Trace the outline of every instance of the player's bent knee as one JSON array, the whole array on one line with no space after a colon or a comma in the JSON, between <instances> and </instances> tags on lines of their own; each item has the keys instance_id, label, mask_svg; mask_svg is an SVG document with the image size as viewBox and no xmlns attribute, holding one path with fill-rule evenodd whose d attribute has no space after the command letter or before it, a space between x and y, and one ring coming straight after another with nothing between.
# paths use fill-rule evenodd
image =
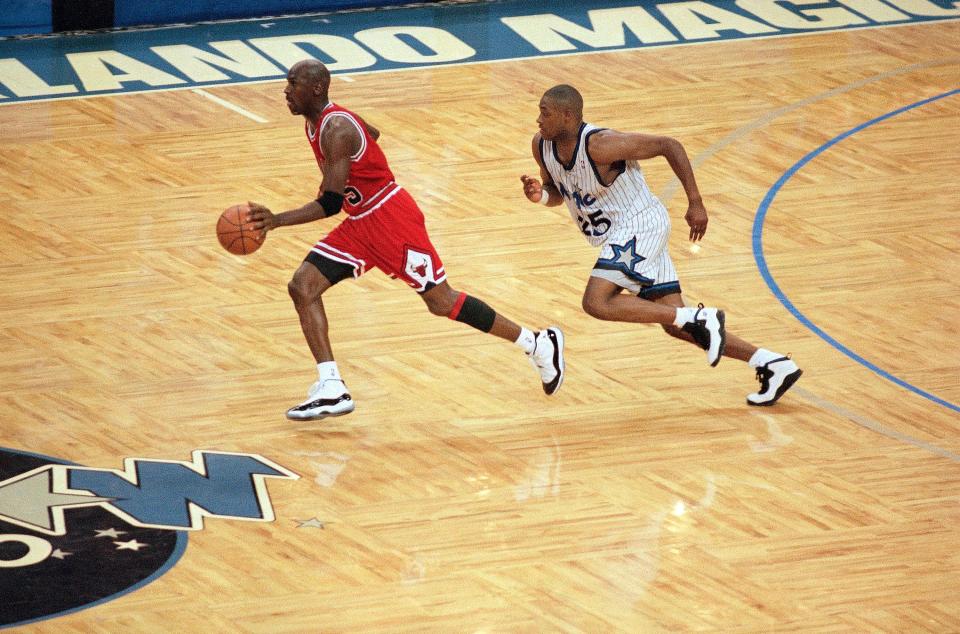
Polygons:
<instances>
[{"instance_id":1,"label":"player's bent knee","mask_svg":"<svg viewBox=\"0 0 960 634\"><path fill-rule=\"evenodd\" d=\"M291 279L287 284L288 293L293 301L298 304L303 302L304 298L302 286L295 279Z\"/></svg>"},{"instance_id":2,"label":"player's bent knee","mask_svg":"<svg viewBox=\"0 0 960 634\"><path fill-rule=\"evenodd\" d=\"M452 303L444 302L434 301L432 302L427 302L427 306L430 313L435 316L444 317L448 314Z\"/></svg>"},{"instance_id":3,"label":"player's bent knee","mask_svg":"<svg viewBox=\"0 0 960 634\"><path fill-rule=\"evenodd\" d=\"M451 289L449 292L445 293L439 290L434 291L421 295L430 313L435 316L446 317L455 305L459 293Z\"/></svg>"},{"instance_id":4,"label":"player's bent knee","mask_svg":"<svg viewBox=\"0 0 960 634\"><path fill-rule=\"evenodd\" d=\"M315 289L315 285L310 284L309 281L300 276L295 274L288 284L288 292L295 304L300 305L315 301L319 296Z\"/></svg>"},{"instance_id":5,"label":"player's bent knee","mask_svg":"<svg viewBox=\"0 0 960 634\"><path fill-rule=\"evenodd\" d=\"M582 308L586 314L597 319L606 320L608 314L604 302L595 300L596 299L586 296L584 296L582 300Z\"/></svg>"}]
</instances>

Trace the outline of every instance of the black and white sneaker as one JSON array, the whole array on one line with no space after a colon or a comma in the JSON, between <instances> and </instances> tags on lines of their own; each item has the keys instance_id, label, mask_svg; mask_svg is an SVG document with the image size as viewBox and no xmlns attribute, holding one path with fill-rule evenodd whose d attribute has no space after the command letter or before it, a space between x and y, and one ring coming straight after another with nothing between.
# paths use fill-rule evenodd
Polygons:
<instances>
[{"instance_id":1,"label":"black and white sneaker","mask_svg":"<svg viewBox=\"0 0 960 634\"><path fill-rule=\"evenodd\" d=\"M333 416L338 416L348 414L354 410L354 403L343 382L335 379L329 379L322 382L315 382L309 390L307 399L301 403L287 410L286 415L289 420L315 420Z\"/></svg>"},{"instance_id":2,"label":"black and white sneaker","mask_svg":"<svg viewBox=\"0 0 960 634\"><path fill-rule=\"evenodd\" d=\"M724 312L716 308L706 308L701 302L694 316L694 323L706 330L709 335L709 342L706 349L708 362L713 368L719 363L725 348L726 333L724 324L725 318Z\"/></svg>"},{"instance_id":3,"label":"black and white sneaker","mask_svg":"<svg viewBox=\"0 0 960 634\"><path fill-rule=\"evenodd\" d=\"M535 334L535 349L528 357L541 376L543 391L548 395L552 395L559 389L563 381L565 368L563 352L564 344L564 337L562 331L556 327L550 327Z\"/></svg>"},{"instance_id":4,"label":"black and white sneaker","mask_svg":"<svg viewBox=\"0 0 960 634\"><path fill-rule=\"evenodd\" d=\"M759 392L748 394L747 399L748 405L757 406L771 406L802 376L802 370L787 356L774 359L757 368L756 376L761 385Z\"/></svg>"}]
</instances>

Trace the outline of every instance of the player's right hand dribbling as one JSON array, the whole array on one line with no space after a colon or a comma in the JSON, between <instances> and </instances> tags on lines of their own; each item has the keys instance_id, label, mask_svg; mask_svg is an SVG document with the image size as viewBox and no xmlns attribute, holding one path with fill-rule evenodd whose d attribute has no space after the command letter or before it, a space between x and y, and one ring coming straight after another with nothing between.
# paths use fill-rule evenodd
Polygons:
<instances>
[{"instance_id":1,"label":"player's right hand dribbling","mask_svg":"<svg viewBox=\"0 0 960 634\"><path fill-rule=\"evenodd\" d=\"M265 237L267 232L276 227L275 215L266 207L258 203L248 201L248 205L250 210L248 214L248 221L252 224L253 228L261 231L259 239L261 242Z\"/></svg>"}]
</instances>

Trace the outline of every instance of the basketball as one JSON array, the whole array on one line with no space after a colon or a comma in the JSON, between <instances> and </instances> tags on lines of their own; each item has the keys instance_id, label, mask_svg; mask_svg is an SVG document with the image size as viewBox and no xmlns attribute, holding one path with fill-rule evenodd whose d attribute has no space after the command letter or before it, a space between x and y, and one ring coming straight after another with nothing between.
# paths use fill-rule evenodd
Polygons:
<instances>
[{"instance_id":1,"label":"basketball","mask_svg":"<svg viewBox=\"0 0 960 634\"><path fill-rule=\"evenodd\" d=\"M246 255L254 252L263 244L258 238L260 232L251 228L251 225L246 222L246 216L250 207L246 204L238 204L230 207L221 214L218 220L216 230L219 242L228 252L238 255Z\"/></svg>"}]
</instances>

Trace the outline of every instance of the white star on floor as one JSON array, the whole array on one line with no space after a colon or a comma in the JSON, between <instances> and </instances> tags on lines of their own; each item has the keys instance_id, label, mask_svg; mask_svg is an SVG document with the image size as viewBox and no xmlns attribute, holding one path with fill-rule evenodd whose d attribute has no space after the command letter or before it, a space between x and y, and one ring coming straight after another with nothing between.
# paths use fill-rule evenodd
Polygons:
<instances>
[{"instance_id":1,"label":"white star on floor","mask_svg":"<svg viewBox=\"0 0 960 634\"><path fill-rule=\"evenodd\" d=\"M131 550L136 551L147 546L147 544L140 543L135 539L126 542L114 541L113 543L117 546L117 550L127 549Z\"/></svg>"},{"instance_id":2,"label":"white star on floor","mask_svg":"<svg viewBox=\"0 0 960 634\"><path fill-rule=\"evenodd\" d=\"M116 538L123 534L127 533L124 531L119 531L113 528L101 530L96 530L96 538L103 537Z\"/></svg>"},{"instance_id":3,"label":"white star on floor","mask_svg":"<svg viewBox=\"0 0 960 634\"><path fill-rule=\"evenodd\" d=\"M68 556L72 556L70 555L74 554L68 551L63 551L59 549L55 549L51 554L51 557L63 560Z\"/></svg>"},{"instance_id":4,"label":"white star on floor","mask_svg":"<svg viewBox=\"0 0 960 634\"><path fill-rule=\"evenodd\" d=\"M308 520L295 520L298 524L297 528L317 528L324 529L324 523L315 517Z\"/></svg>"}]
</instances>

